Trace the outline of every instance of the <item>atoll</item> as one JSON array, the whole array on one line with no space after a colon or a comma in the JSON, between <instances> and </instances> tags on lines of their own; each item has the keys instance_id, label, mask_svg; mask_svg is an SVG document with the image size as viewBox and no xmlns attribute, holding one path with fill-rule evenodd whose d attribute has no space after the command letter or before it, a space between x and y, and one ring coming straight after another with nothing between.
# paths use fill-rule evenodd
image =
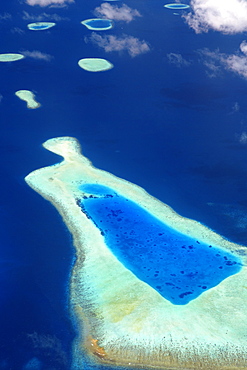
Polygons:
<instances>
[{"instance_id":1,"label":"atoll","mask_svg":"<svg viewBox=\"0 0 247 370\"><path fill-rule=\"evenodd\" d=\"M73 236L73 241L76 251L76 259L71 273L70 284L70 304L72 316L78 332L73 349L73 369L80 369L86 354L94 363L133 368L148 369L229 370L247 368L247 344L246 340L247 324L246 306L247 302L247 256L246 247L231 242L196 221L180 216L167 205L154 198L139 186L117 177L105 171L95 168L87 158L81 154L79 142L75 139L70 137L61 137L47 140L43 145L46 149L64 158L60 163L34 171L25 178L27 184L56 207ZM219 248L223 253L230 253L240 260L242 266L240 271L226 278L217 285L205 291L187 304L183 305L172 304L148 284L139 279L108 247L106 234L90 215L91 210L82 207L87 201L89 205L95 201L112 200L117 195L124 197L127 209L129 202L133 202L171 229L195 240L199 248L202 243ZM121 233L121 222L117 219L122 217L121 208L112 209L108 207L107 215L109 223L118 223ZM129 245L136 231L130 227L128 241ZM170 248L175 249L181 245L172 238ZM165 270L171 262L169 256L164 259L163 265ZM225 265L230 260L226 256ZM191 275L191 280L197 277Z\"/></svg>"},{"instance_id":2,"label":"atoll","mask_svg":"<svg viewBox=\"0 0 247 370\"><path fill-rule=\"evenodd\" d=\"M0 62L11 62L20 60L24 58L25 58L25 56L21 54L10 53L6 53L4 54L0 54Z\"/></svg>"},{"instance_id":3,"label":"atoll","mask_svg":"<svg viewBox=\"0 0 247 370\"><path fill-rule=\"evenodd\" d=\"M113 68L113 64L112 64L108 61L106 59L96 58L86 58L79 60L78 65L83 69L87 71L94 72L96 72L105 71Z\"/></svg>"},{"instance_id":4,"label":"atoll","mask_svg":"<svg viewBox=\"0 0 247 370\"><path fill-rule=\"evenodd\" d=\"M163 6L169 9L176 10L182 9L180 10L185 9L186 9L190 7L190 6L186 4L177 3L173 3L171 4L167 4Z\"/></svg>"},{"instance_id":5,"label":"atoll","mask_svg":"<svg viewBox=\"0 0 247 370\"><path fill-rule=\"evenodd\" d=\"M42 105L35 100L35 96L32 91L26 90L18 90L20 91L16 91L15 94L16 96L27 103L27 108L32 109L36 109L40 107Z\"/></svg>"},{"instance_id":6,"label":"atoll","mask_svg":"<svg viewBox=\"0 0 247 370\"><path fill-rule=\"evenodd\" d=\"M57 23L49 22L34 22L36 23L32 23L27 25L28 29L33 30L46 30L50 28L55 26L56 24Z\"/></svg>"},{"instance_id":7,"label":"atoll","mask_svg":"<svg viewBox=\"0 0 247 370\"><path fill-rule=\"evenodd\" d=\"M81 24L85 25L88 29L93 30L99 31L108 30L112 28L113 28L113 21L111 20L105 19L101 19L97 18L95 19L88 19L81 22Z\"/></svg>"}]
</instances>

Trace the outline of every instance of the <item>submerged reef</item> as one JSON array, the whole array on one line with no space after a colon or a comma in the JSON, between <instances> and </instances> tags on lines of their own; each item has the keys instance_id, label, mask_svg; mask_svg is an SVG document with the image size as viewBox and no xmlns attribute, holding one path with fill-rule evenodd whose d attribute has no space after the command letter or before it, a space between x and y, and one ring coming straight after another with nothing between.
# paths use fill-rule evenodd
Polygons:
<instances>
[{"instance_id":1,"label":"submerged reef","mask_svg":"<svg viewBox=\"0 0 247 370\"><path fill-rule=\"evenodd\" d=\"M32 109L36 109L40 107L42 105L35 100L35 96L31 91L27 90L20 90L15 92L15 95L27 103L27 108Z\"/></svg>"},{"instance_id":2,"label":"submerged reef","mask_svg":"<svg viewBox=\"0 0 247 370\"><path fill-rule=\"evenodd\" d=\"M82 155L78 141L70 137L61 137L48 140L42 146L64 158L60 163L31 172L25 179L27 184L55 206L72 234L76 253L76 260L71 274L70 285L70 301L71 315L77 329L78 334L73 344L73 357L72 370L82 369L86 355L93 363L117 367L193 370L202 369L230 370L247 368L247 344L246 340L247 324L246 304L247 300L247 258L246 247L230 242L196 221L180 216L168 206L150 195L143 189L138 186L102 170L95 168L87 158ZM176 267L177 262L170 261L179 254L181 271L188 274L186 281L193 280L198 286L205 277L211 281L213 276L206 277L210 265L213 273L220 265L227 273L210 286L204 288L189 301L182 304L174 301L151 285L138 271L148 263L156 265L157 261L150 255L155 252L155 247L159 248L159 254L163 255L163 261L157 270L160 275ZM137 269L132 268L128 258L124 260L122 254L130 253L130 257L137 256ZM207 264L200 264L204 259L204 246L214 256L207 259ZM188 259L195 257L194 266L188 266ZM140 238L141 231L145 231L145 239ZM201 277L192 273L196 268ZM157 246L158 238L162 243Z\"/></svg>"},{"instance_id":3,"label":"submerged reef","mask_svg":"<svg viewBox=\"0 0 247 370\"><path fill-rule=\"evenodd\" d=\"M45 30L50 28L56 25L56 23L50 22L34 22L36 23L32 23L27 25L28 29L33 30Z\"/></svg>"},{"instance_id":4,"label":"submerged reef","mask_svg":"<svg viewBox=\"0 0 247 370\"><path fill-rule=\"evenodd\" d=\"M112 64L108 61L106 59L96 58L84 58L80 60L79 59L78 65L83 69L87 71L94 72L96 72L105 71L113 68L113 64Z\"/></svg>"}]
</instances>

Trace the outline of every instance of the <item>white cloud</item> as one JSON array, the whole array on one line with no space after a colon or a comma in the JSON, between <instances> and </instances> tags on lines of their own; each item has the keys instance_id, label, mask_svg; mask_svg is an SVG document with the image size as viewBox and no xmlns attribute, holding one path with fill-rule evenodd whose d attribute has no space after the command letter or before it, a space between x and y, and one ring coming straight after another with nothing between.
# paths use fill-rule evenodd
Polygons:
<instances>
[{"instance_id":1,"label":"white cloud","mask_svg":"<svg viewBox=\"0 0 247 370\"><path fill-rule=\"evenodd\" d=\"M211 60L213 61L208 61L204 60L203 63L208 69L206 73L207 73L207 75L211 78L218 76L221 74L221 66L216 64L215 61Z\"/></svg>"},{"instance_id":2,"label":"white cloud","mask_svg":"<svg viewBox=\"0 0 247 370\"><path fill-rule=\"evenodd\" d=\"M222 69L221 56L224 55L220 53L218 49L214 51L210 51L208 48L204 48L197 51L201 58L201 60L203 64L206 68L206 72L209 77L215 77L220 75L222 71Z\"/></svg>"},{"instance_id":3,"label":"white cloud","mask_svg":"<svg viewBox=\"0 0 247 370\"><path fill-rule=\"evenodd\" d=\"M13 33L24 34L25 32L25 31L18 27L15 27L11 29L11 33L12 33L15 34Z\"/></svg>"},{"instance_id":4,"label":"white cloud","mask_svg":"<svg viewBox=\"0 0 247 370\"><path fill-rule=\"evenodd\" d=\"M130 22L131 21L136 17L141 17L141 15L138 10L130 8L125 4L124 3L121 7L115 6L117 5L112 5L108 3L102 3L100 7L95 8L94 13L97 16L113 20L120 21Z\"/></svg>"},{"instance_id":5,"label":"white cloud","mask_svg":"<svg viewBox=\"0 0 247 370\"><path fill-rule=\"evenodd\" d=\"M232 115L238 113L240 110L240 106L238 102L235 102L231 108L231 110L228 114L228 115Z\"/></svg>"},{"instance_id":6,"label":"white cloud","mask_svg":"<svg viewBox=\"0 0 247 370\"><path fill-rule=\"evenodd\" d=\"M211 73L210 77L216 77L221 71L223 69L234 72L242 77L247 79L247 56L242 54L238 52L236 54L232 54L220 53L219 50L211 51L204 49L199 51L202 57L202 61L205 66L209 69ZM241 47L242 43L240 46Z\"/></svg>"},{"instance_id":7,"label":"white cloud","mask_svg":"<svg viewBox=\"0 0 247 370\"><path fill-rule=\"evenodd\" d=\"M72 3L75 1L73 0L26 0L26 3L29 5L33 6L38 5L42 7L48 6L51 5L62 5L66 3Z\"/></svg>"},{"instance_id":8,"label":"white cloud","mask_svg":"<svg viewBox=\"0 0 247 370\"><path fill-rule=\"evenodd\" d=\"M31 51L25 50L27 51L23 51L20 53L24 55L24 56L39 60L41 60L50 61L53 57L50 55L37 50Z\"/></svg>"},{"instance_id":9,"label":"white cloud","mask_svg":"<svg viewBox=\"0 0 247 370\"><path fill-rule=\"evenodd\" d=\"M247 58L246 56L242 56L236 55L232 54L234 55L225 56L227 57L222 56L222 64L225 64L225 69L228 69L236 73L245 78L247 78Z\"/></svg>"},{"instance_id":10,"label":"white cloud","mask_svg":"<svg viewBox=\"0 0 247 370\"><path fill-rule=\"evenodd\" d=\"M244 40L240 45L240 49L246 56L247 54L247 42Z\"/></svg>"},{"instance_id":11,"label":"white cloud","mask_svg":"<svg viewBox=\"0 0 247 370\"><path fill-rule=\"evenodd\" d=\"M38 18L41 16L38 16L34 15L27 13L29 12L23 11L22 19L25 20L29 20L27 21L32 20L36 20L37 18L37 21L42 20Z\"/></svg>"},{"instance_id":12,"label":"white cloud","mask_svg":"<svg viewBox=\"0 0 247 370\"><path fill-rule=\"evenodd\" d=\"M239 142L243 145L247 144L247 133L246 132L242 132L242 133L239 138Z\"/></svg>"},{"instance_id":13,"label":"white cloud","mask_svg":"<svg viewBox=\"0 0 247 370\"><path fill-rule=\"evenodd\" d=\"M173 64L180 68L180 67L184 66L188 66L192 63L183 58L181 54L171 53L167 54L167 56L169 63Z\"/></svg>"},{"instance_id":14,"label":"white cloud","mask_svg":"<svg viewBox=\"0 0 247 370\"><path fill-rule=\"evenodd\" d=\"M11 14L5 12L4 14L0 14L0 21L4 20L8 20L12 19L12 18Z\"/></svg>"},{"instance_id":15,"label":"white cloud","mask_svg":"<svg viewBox=\"0 0 247 370\"><path fill-rule=\"evenodd\" d=\"M86 43L89 40L96 44L98 46L102 48L107 52L116 51L121 51L126 50L132 58L133 57L147 52L151 50L150 49L149 45L143 40L142 41L132 36L123 35L122 37L117 37L113 35L102 36L93 32L91 37L85 39Z\"/></svg>"},{"instance_id":16,"label":"white cloud","mask_svg":"<svg viewBox=\"0 0 247 370\"><path fill-rule=\"evenodd\" d=\"M238 112L240 110L240 106L238 102L235 102L232 108L233 113L234 112Z\"/></svg>"},{"instance_id":17,"label":"white cloud","mask_svg":"<svg viewBox=\"0 0 247 370\"><path fill-rule=\"evenodd\" d=\"M194 29L196 33L207 32L211 29L227 34L233 34L247 31L247 0L192 0L191 3L192 12L184 16L189 26Z\"/></svg>"},{"instance_id":18,"label":"white cloud","mask_svg":"<svg viewBox=\"0 0 247 370\"><path fill-rule=\"evenodd\" d=\"M62 8L67 7L67 4L65 3L56 3L58 4L54 4L50 5L50 8Z\"/></svg>"},{"instance_id":19,"label":"white cloud","mask_svg":"<svg viewBox=\"0 0 247 370\"><path fill-rule=\"evenodd\" d=\"M25 11L23 11L23 15L22 18L23 20L32 21L39 21L48 20L46 19L57 21L68 20L68 18L62 17L59 15L55 13L53 14L49 14L45 13L45 12L38 15L31 14Z\"/></svg>"}]
</instances>

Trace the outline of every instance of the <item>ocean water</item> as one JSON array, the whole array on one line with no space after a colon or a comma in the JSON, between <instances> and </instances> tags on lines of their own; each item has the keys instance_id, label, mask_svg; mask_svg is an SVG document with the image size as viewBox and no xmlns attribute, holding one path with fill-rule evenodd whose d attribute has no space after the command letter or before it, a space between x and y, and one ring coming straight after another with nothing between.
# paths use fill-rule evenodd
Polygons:
<instances>
[{"instance_id":1,"label":"ocean water","mask_svg":"<svg viewBox=\"0 0 247 370\"><path fill-rule=\"evenodd\" d=\"M69 369L72 342L77 332L71 323L68 305L68 286L70 270L74 259L74 251L70 236L55 209L25 184L24 177L34 169L59 162L61 158L43 149L41 143L50 138L65 135L76 137L82 145L83 153L98 167L141 186L151 194L172 207L180 214L197 220L233 241L247 245L246 190L247 170L246 153L246 80L237 74L223 68L215 78L204 64L200 51L206 49L213 51L220 47L220 52L229 55L237 51L244 38L243 34L228 35L213 31L197 34L187 25L181 15L177 16L159 0L140 2L129 0L127 5L142 15L130 22L116 21L113 29L99 35L112 35L121 38L127 35L143 40L149 45L150 51L133 57L126 50L107 52L92 42L92 32L80 24L82 20L94 17L92 11L102 3L98 1L84 2L79 0L65 8L30 6L24 1L8 0L0 3L1 53L15 52L26 53L26 58L16 62L0 64L1 86L0 118L1 182L0 200L1 236L0 261L1 298L0 311L0 369L17 370L28 368L51 370ZM102 73L89 73L77 67L78 60L86 57L105 58L114 64L114 69ZM13 94L20 89L32 90L42 106L35 110L28 110L25 103ZM39 20L55 22L57 26L45 31L32 31L27 29L27 24ZM48 56L45 60L37 57L32 51L38 51ZM188 64L176 63L179 54Z\"/></svg>"}]
</instances>

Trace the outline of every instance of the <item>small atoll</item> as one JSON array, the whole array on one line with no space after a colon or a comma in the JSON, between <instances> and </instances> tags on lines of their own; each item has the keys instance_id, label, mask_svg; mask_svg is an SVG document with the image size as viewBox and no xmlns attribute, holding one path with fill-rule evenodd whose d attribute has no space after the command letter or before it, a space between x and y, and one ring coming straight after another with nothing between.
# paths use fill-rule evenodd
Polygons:
<instances>
[{"instance_id":1,"label":"small atoll","mask_svg":"<svg viewBox=\"0 0 247 370\"><path fill-rule=\"evenodd\" d=\"M32 23L27 25L28 29L33 30L46 30L50 28L55 26L56 24L57 23L49 22L35 22L37 23Z\"/></svg>"},{"instance_id":2,"label":"small atoll","mask_svg":"<svg viewBox=\"0 0 247 370\"><path fill-rule=\"evenodd\" d=\"M32 109L36 109L40 107L42 105L35 100L35 96L31 91L27 90L18 90L20 91L16 91L15 94L16 96L27 103L27 108Z\"/></svg>"},{"instance_id":3,"label":"small atoll","mask_svg":"<svg viewBox=\"0 0 247 370\"><path fill-rule=\"evenodd\" d=\"M82 24L88 28L88 29L98 31L108 30L112 28L113 28L113 21L108 19L101 19L95 18L97 19L88 19L81 22L81 24Z\"/></svg>"},{"instance_id":4,"label":"small atoll","mask_svg":"<svg viewBox=\"0 0 247 370\"><path fill-rule=\"evenodd\" d=\"M190 6L186 4L177 3L173 3L171 4L167 4L163 6L169 9L176 10L182 9L180 10L185 9L186 9L190 7Z\"/></svg>"},{"instance_id":5,"label":"small atoll","mask_svg":"<svg viewBox=\"0 0 247 370\"><path fill-rule=\"evenodd\" d=\"M23 59L24 57L25 59L25 56L21 54L11 53L7 53L3 54L0 54L0 62L11 62Z\"/></svg>"},{"instance_id":6,"label":"small atoll","mask_svg":"<svg viewBox=\"0 0 247 370\"><path fill-rule=\"evenodd\" d=\"M79 60L78 65L83 69L87 71L93 72L97 72L104 71L111 69L114 67L112 63L111 63L105 59L97 58L86 58Z\"/></svg>"}]
</instances>

